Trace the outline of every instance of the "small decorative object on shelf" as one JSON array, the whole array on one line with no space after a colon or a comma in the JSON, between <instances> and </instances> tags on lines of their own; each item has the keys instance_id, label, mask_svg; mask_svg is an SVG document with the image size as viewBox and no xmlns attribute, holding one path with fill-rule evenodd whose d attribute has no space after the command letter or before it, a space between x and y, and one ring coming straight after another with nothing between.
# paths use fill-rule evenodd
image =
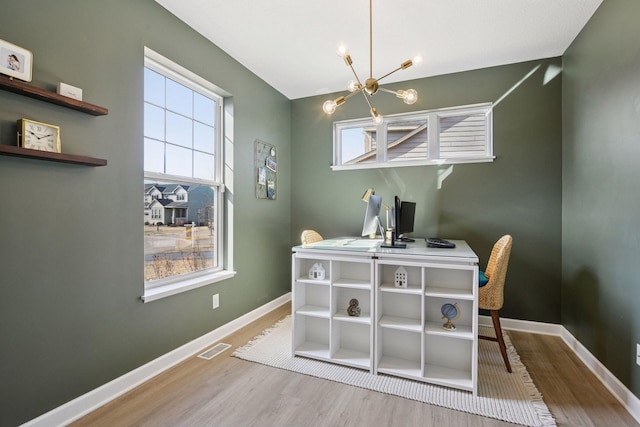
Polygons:
<instances>
[{"instance_id":1,"label":"small decorative object on shelf","mask_svg":"<svg viewBox=\"0 0 640 427\"><path fill-rule=\"evenodd\" d=\"M325 278L325 270L322 264L320 263L314 263L312 267L310 268L309 273L309 278L311 279L324 280Z\"/></svg>"},{"instance_id":2,"label":"small decorative object on shelf","mask_svg":"<svg viewBox=\"0 0 640 427\"><path fill-rule=\"evenodd\" d=\"M31 52L27 50L3 40L0 40L0 73L25 81L30 82L32 79L32 62L33 56Z\"/></svg>"},{"instance_id":3,"label":"small decorative object on shelf","mask_svg":"<svg viewBox=\"0 0 640 427\"><path fill-rule=\"evenodd\" d=\"M347 308L347 312L349 316L355 317L359 317L361 313L361 309L359 306L359 302L357 299L353 298L354 299L351 299L349 303L349 307Z\"/></svg>"},{"instance_id":4,"label":"small decorative object on shelf","mask_svg":"<svg viewBox=\"0 0 640 427\"><path fill-rule=\"evenodd\" d=\"M65 96L82 102L83 95L81 94L83 93L82 89L67 84L60 81L57 86L57 94Z\"/></svg>"},{"instance_id":5,"label":"small decorative object on shelf","mask_svg":"<svg viewBox=\"0 0 640 427\"><path fill-rule=\"evenodd\" d=\"M441 326L447 330L456 330L456 326L451 322L460 319L460 311L458 308L457 303L451 304L446 302L441 308L441 312L443 316L442 319L446 319L448 321Z\"/></svg>"},{"instance_id":6,"label":"small decorative object on shelf","mask_svg":"<svg viewBox=\"0 0 640 427\"><path fill-rule=\"evenodd\" d=\"M407 270L403 267L401 266L396 269L395 274L395 279L394 283L395 287L402 288L407 288L408 286L408 275Z\"/></svg>"},{"instance_id":7,"label":"small decorative object on shelf","mask_svg":"<svg viewBox=\"0 0 640 427\"><path fill-rule=\"evenodd\" d=\"M59 153L61 152L60 131L60 127L23 118L17 121L17 133L19 146L24 148Z\"/></svg>"}]
</instances>

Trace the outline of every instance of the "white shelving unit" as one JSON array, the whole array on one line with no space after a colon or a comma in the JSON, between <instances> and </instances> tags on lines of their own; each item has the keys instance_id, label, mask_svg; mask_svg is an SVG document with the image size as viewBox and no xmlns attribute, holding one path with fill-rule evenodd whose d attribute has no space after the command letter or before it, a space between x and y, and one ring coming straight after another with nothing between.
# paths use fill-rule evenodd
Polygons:
<instances>
[{"instance_id":1,"label":"white shelving unit","mask_svg":"<svg viewBox=\"0 0 640 427\"><path fill-rule=\"evenodd\" d=\"M436 263L408 257L387 259L382 254L376 262L376 359L377 363L374 373L382 373L462 389L477 393L477 265ZM446 319L442 320L441 307L447 303L457 305L460 316L455 322L456 330L447 330L442 327ZM393 280L396 269L401 266L407 271L408 285L407 289L394 287Z\"/></svg>"},{"instance_id":2,"label":"white shelving unit","mask_svg":"<svg viewBox=\"0 0 640 427\"><path fill-rule=\"evenodd\" d=\"M477 257L464 241L454 241L457 245L456 249L432 249L420 242L412 244L406 249L354 248L350 250L340 243L333 247L331 241L325 241L316 247L295 247L293 257L293 355L309 357L369 370L374 374L386 374L466 390L477 394L477 367L478 305L477 301L478 277ZM456 304L460 315L454 322L456 330L448 330L442 327L446 320L442 318L441 307L447 303ZM310 267L319 262L325 269L325 280L308 280ZM360 301L361 317L352 317L347 314L348 302L353 297ZM407 287L395 287L395 273L400 266L406 271Z\"/></svg>"},{"instance_id":3,"label":"white shelving unit","mask_svg":"<svg viewBox=\"0 0 640 427\"><path fill-rule=\"evenodd\" d=\"M293 318L292 354L323 360L372 371L374 333L372 317L372 310L374 306L374 260L369 256L329 256L318 254L294 254L292 287L293 291L292 311ZM325 271L325 279L309 279L309 271L316 263L320 263ZM354 298L358 300L361 315L356 317L348 314L349 302Z\"/></svg>"}]
</instances>

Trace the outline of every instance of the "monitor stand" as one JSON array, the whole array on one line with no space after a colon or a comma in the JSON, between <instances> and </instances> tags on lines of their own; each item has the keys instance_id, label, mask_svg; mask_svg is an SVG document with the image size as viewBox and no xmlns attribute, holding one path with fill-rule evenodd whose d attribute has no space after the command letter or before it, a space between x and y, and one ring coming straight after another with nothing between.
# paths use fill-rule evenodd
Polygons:
<instances>
[{"instance_id":1,"label":"monitor stand","mask_svg":"<svg viewBox=\"0 0 640 427\"><path fill-rule=\"evenodd\" d=\"M391 236L390 243L386 243L386 239L380 246L382 248L389 248L404 249L408 246L407 245L406 243L399 243L401 239L396 239L395 236L395 232L391 230L387 230L388 233L391 232Z\"/></svg>"},{"instance_id":2,"label":"monitor stand","mask_svg":"<svg viewBox=\"0 0 640 427\"><path fill-rule=\"evenodd\" d=\"M382 248L389 248L404 249L408 246L407 245L406 243L399 243L395 242L391 244L385 244L383 243L379 246Z\"/></svg>"}]
</instances>

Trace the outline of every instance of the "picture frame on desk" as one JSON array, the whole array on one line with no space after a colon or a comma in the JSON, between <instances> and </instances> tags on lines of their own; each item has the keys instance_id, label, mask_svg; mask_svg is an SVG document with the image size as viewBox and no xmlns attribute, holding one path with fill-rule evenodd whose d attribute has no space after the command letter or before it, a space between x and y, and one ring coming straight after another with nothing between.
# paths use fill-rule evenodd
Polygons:
<instances>
[{"instance_id":1,"label":"picture frame on desk","mask_svg":"<svg viewBox=\"0 0 640 427\"><path fill-rule=\"evenodd\" d=\"M32 78L32 69L33 55L31 51L25 49L1 39L0 40L0 73L8 76L12 78L16 78L23 81L31 82Z\"/></svg>"}]
</instances>

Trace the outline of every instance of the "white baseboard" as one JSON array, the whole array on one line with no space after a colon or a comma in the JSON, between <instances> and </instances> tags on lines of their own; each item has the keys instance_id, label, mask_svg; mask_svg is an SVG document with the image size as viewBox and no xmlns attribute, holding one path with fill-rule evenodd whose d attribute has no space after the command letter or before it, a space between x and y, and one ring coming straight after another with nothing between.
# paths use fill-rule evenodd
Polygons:
<instances>
[{"instance_id":1,"label":"white baseboard","mask_svg":"<svg viewBox=\"0 0 640 427\"><path fill-rule=\"evenodd\" d=\"M64 426L93 411L188 358L291 300L291 292L280 297L192 341L146 364L22 425L24 427L37 427ZM514 319L501 318L501 325L503 329L560 336L573 351L635 419L640 423L640 400L603 365L562 325ZM479 315L480 326L493 326L489 316Z\"/></svg>"},{"instance_id":2,"label":"white baseboard","mask_svg":"<svg viewBox=\"0 0 640 427\"><path fill-rule=\"evenodd\" d=\"M625 408L636 421L640 422L640 400L594 356L562 325L520 320L515 319L501 318L500 321L502 328L506 330L513 330L559 336L576 355L594 374L600 381ZM492 326L492 321L490 316L479 315L479 325L484 326Z\"/></svg>"},{"instance_id":3,"label":"white baseboard","mask_svg":"<svg viewBox=\"0 0 640 427\"><path fill-rule=\"evenodd\" d=\"M23 427L37 427L64 426L76 420L102 406L170 368L196 354L204 349L291 300L291 292L280 297L214 330L162 356L77 398L46 413L24 424Z\"/></svg>"}]
</instances>

